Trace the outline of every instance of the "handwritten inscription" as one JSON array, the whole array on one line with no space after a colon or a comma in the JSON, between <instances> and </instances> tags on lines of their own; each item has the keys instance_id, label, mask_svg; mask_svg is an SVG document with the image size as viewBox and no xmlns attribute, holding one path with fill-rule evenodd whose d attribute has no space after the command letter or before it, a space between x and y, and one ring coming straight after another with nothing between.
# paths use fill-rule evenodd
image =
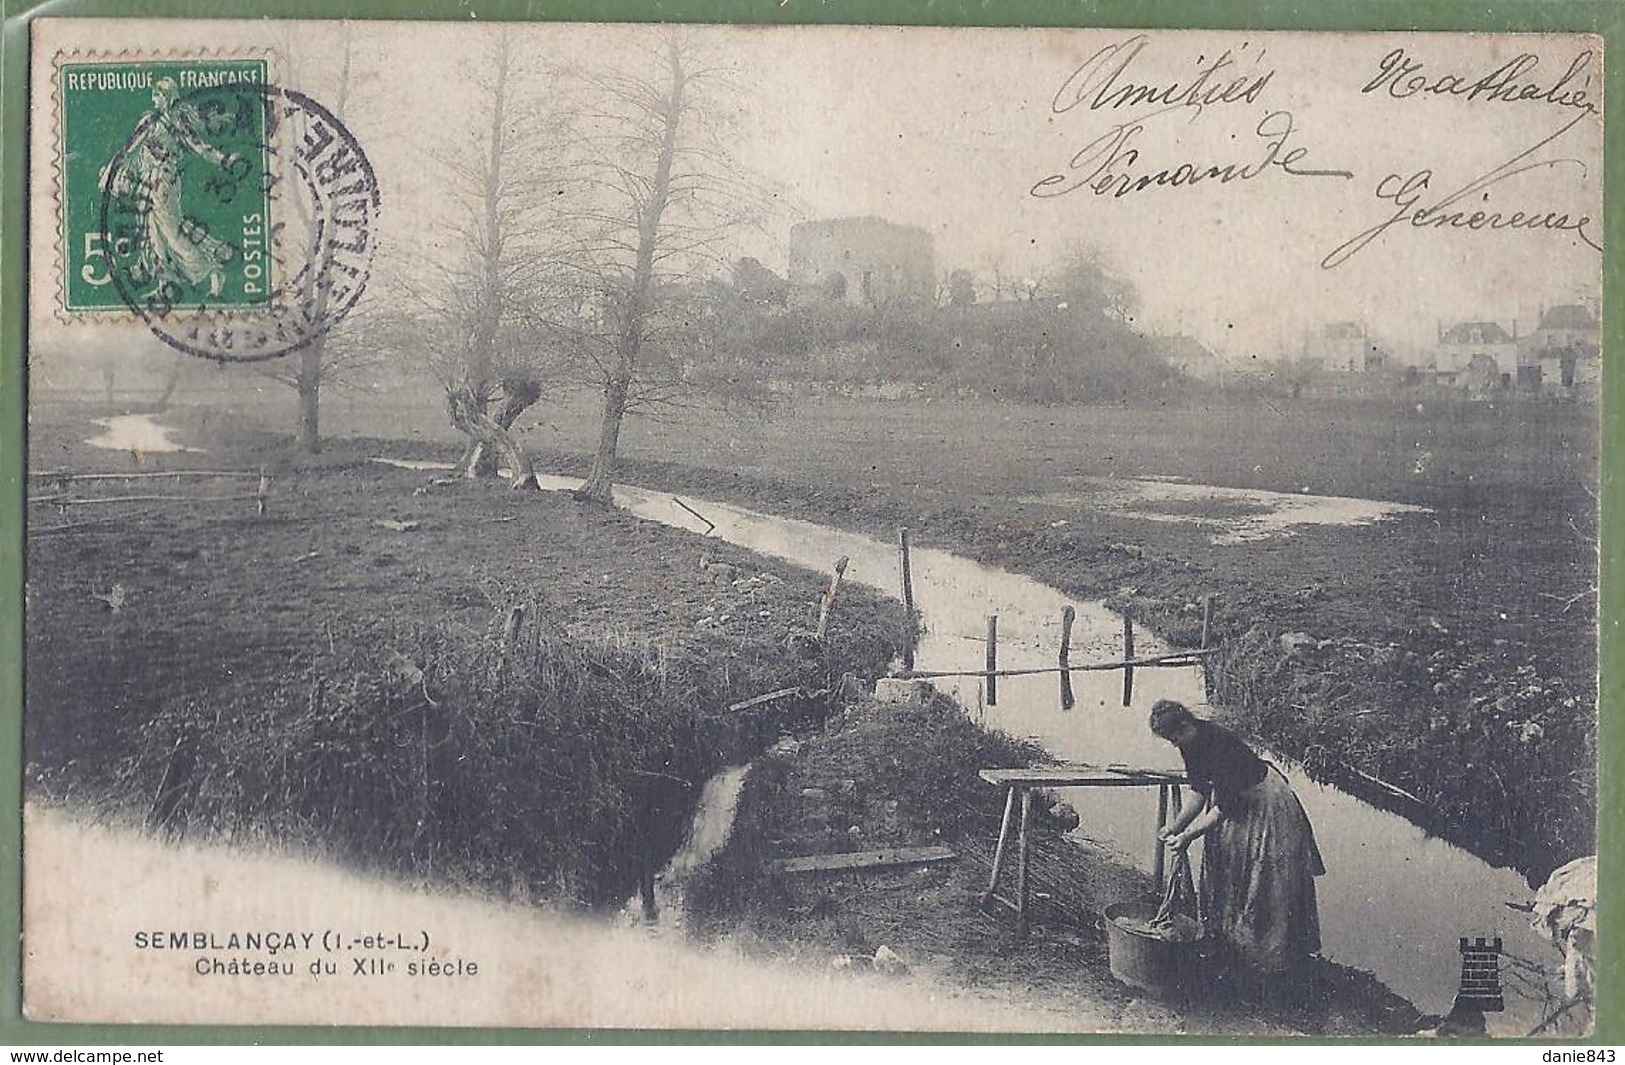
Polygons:
<instances>
[{"instance_id":1,"label":"handwritten inscription","mask_svg":"<svg viewBox=\"0 0 1625 1065\"><path fill-rule=\"evenodd\" d=\"M1252 128L1256 139L1232 158L1216 160L1149 161L1141 135L1157 117L1178 113L1195 123L1212 107L1259 104L1277 71L1264 63L1265 51L1246 44L1197 61L1196 73L1188 79L1159 82L1136 80L1131 68L1150 42L1146 35L1138 34L1099 49L1068 75L1051 99L1051 111L1056 114L1117 113L1124 109L1151 108L1114 124L1087 142L1069 158L1064 171L1049 174L1030 186L1030 196L1050 199L1083 190L1117 199L1148 190L1188 188L1206 183L1226 184L1250 181L1265 175L1353 178L1351 171L1310 166L1294 115L1286 109L1269 110Z\"/></svg>"},{"instance_id":2,"label":"handwritten inscription","mask_svg":"<svg viewBox=\"0 0 1625 1065\"><path fill-rule=\"evenodd\" d=\"M1269 68L1249 74L1238 74L1239 64L1229 48L1212 60L1199 60L1197 75L1185 85L1175 81L1160 85L1136 83L1128 79L1129 67L1150 42L1145 34L1140 34L1100 49L1069 75L1052 98L1052 112L1062 115L1082 105L1093 111L1151 104L1161 104L1161 109L1139 117L1143 120L1170 109L1190 108L1199 116L1206 107L1222 104L1257 102L1276 72ZM1263 49L1258 49L1253 56L1255 66L1263 61Z\"/></svg>"},{"instance_id":3,"label":"handwritten inscription","mask_svg":"<svg viewBox=\"0 0 1625 1065\"><path fill-rule=\"evenodd\" d=\"M1353 178L1350 171L1309 168L1304 162L1309 150L1301 145L1288 146L1294 130L1294 118L1289 111L1270 111L1253 130L1262 143L1261 150L1244 161L1217 163L1184 162L1154 170L1140 164L1141 152L1133 143L1144 128L1143 122L1115 126L1077 152L1068 163L1072 174L1053 174L1034 184L1030 194L1042 198L1060 196L1085 187L1098 196L1107 195L1118 198L1149 189L1189 187L1211 180L1221 184L1254 179L1275 170L1294 177L1329 176Z\"/></svg>"},{"instance_id":4,"label":"handwritten inscription","mask_svg":"<svg viewBox=\"0 0 1625 1065\"><path fill-rule=\"evenodd\" d=\"M1028 187L1030 197L1049 199L1085 192L1112 202L1144 193L1216 186L1243 186L1264 177L1356 180L1355 171L1313 159L1300 116L1288 108L1280 75L1264 48L1248 41L1196 59L1193 71L1173 78L1147 76L1152 38L1136 33L1096 49L1066 75L1050 99L1050 112L1072 123L1098 116L1109 124L1084 131L1081 145L1063 163ZM1585 153L1561 152L1552 145L1583 121L1600 115L1600 59L1589 48L1556 65L1527 52L1474 69L1442 65L1403 46L1389 49L1356 87L1363 97L1402 100L1448 99L1486 106L1511 105L1551 109L1562 118L1558 129L1465 183L1437 165L1402 167L1377 179L1372 189L1383 215L1323 256L1322 268L1336 269L1390 231L1540 231L1567 235L1600 252L1592 215L1558 205L1539 179L1570 171L1589 178ZM1224 147L1181 152L1175 136L1171 150L1155 138L1172 116L1209 125L1221 111L1245 121L1251 136L1235 130Z\"/></svg>"},{"instance_id":5,"label":"handwritten inscription","mask_svg":"<svg viewBox=\"0 0 1625 1065\"><path fill-rule=\"evenodd\" d=\"M1433 192L1437 173L1431 168L1387 173L1374 187L1375 198L1391 206L1387 216L1337 246L1320 262L1324 270L1338 268L1397 225L1415 230L1486 232L1513 230L1569 233L1599 252L1603 249L1591 230L1593 219L1588 214L1525 201L1514 208L1504 208L1492 201L1490 190L1516 177L1572 169L1587 175L1586 162L1570 156L1542 157L1547 148L1599 110L1586 91L1591 82L1592 52L1582 51L1554 81L1543 84L1532 76L1539 66L1538 57L1525 53L1476 78L1456 73L1436 73L1398 47L1379 60L1377 74L1362 87L1361 93L1383 93L1397 99L1444 95L1473 102L1546 104L1575 113L1553 132L1460 187L1438 196Z\"/></svg>"},{"instance_id":6,"label":"handwritten inscription","mask_svg":"<svg viewBox=\"0 0 1625 1065\"><path fill-rule=\"evenodd\" d=\"M1424 61L1412 57L1402 46L1387 53L1378 64L1378 73L1362 87L1361 92L1385 94L1398 100L1421 96L1450 96L1472 101L1549 104L1582 110L1591 115L1598 113L1597 105L1588 92L1592 83L1593 53L1588 50L1580 52L1557 79L1544 86L1532 76L1541 63L1536 55L1525 53L1476 78L1458 73L1434 73Z\"/></svg>"}]
</instances>

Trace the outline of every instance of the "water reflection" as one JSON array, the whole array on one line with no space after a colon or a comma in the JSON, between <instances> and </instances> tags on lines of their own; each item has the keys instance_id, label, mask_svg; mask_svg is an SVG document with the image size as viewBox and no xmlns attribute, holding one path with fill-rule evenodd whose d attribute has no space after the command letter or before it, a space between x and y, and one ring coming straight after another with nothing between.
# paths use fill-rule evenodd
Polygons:
<instances>
[{"instance_id":1,"label":"water reflection","mask_svg":"<svg viewBox=\"0 0 1625 1065\"><path fill-rule=\"evenodd\" d=\"M1528 898L1528 890L1517 873L1491 866L1400 818L1309 779L1292 765L1282 765L1313 822L1329 872L1318 880L1324 952L1333 960L1370 971L1425 1012L1448 1012L1460 978L1459 937L1502 936L1507 953L1534 960L1560 980L1556 951L1505 903ZM1122 619L1099 603L1071 601L1053 588L942 551L915 548L912 587L927 630L915 655L919 670L980 669L988 613L999 614L1000 668L1047 666L1056 662L1062 607L1071 604L1077 612L1071 659L1074 664L1121 659ZM1073 674L1077 708L1063 712L1055 675L999 679L998 705L984 709L988 726L1037 741L1059 759L1179 769L1179 752L1150 733L1145 721L1155 699L1173 698L1206 712L1201 667L1136 670L1132 706L1123 708L1120 672ZM895 546L875 539L713 502L684 499L717 526L714 535L749 549L822 570L841 555L850 559L846 578L897 595L901 577ZM1154 851L1155 789L1069 789L1065 796L1082 814L1078 834L1149 870ZM615 492L618 503L640 516L703 533L706 527L665 494L623 487ZM1506 987L1507 1013L1489 1016L1490 1033L1523 1035L1542 1018L1544 1001L1513 982ZM936 681L969 709L979 706L978 679ZM1158 640L1136 633L1136 653L1141 658L1170 650ZM543 488L574 488L576 479L541 477Z\"/></svg>"}]
</instances>

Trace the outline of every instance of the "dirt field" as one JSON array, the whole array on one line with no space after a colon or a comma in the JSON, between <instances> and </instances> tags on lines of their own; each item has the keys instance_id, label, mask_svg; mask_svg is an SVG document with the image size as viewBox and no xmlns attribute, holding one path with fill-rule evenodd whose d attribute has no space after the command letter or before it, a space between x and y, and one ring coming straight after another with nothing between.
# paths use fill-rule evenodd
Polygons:
<instances>
[{"instance_id":1,"label":"dirt field","mask_svg":"<svg viewBox=\"0 0 1625 1065\"><path fill-rule=\"evenodd\" d=\"M1258 416L1259 433L1235 434L1235 410L1077 411L820 401L762 420L713 419L630 428L623 479L886 535L907 523L917 539L1033 575L1074 595L1104 598L1179 644L1196 642L1201 596L1217 595L1216 636L1224 649L1209 677L1215 704L1241 726L1317 771L1375 799L1532 876L1594 845L1595 568L1594 427L1585 408L1393 407L1357 415L1308 407ZM557 646L595 649L564 664L587 674L624 672L664 697L673 672L687 713L788 683L827 684L842 671L877 672L901 639L897 609L862 595L843 601L844 635L815 663L785 652L786 633L812 623L822 579L548 494L469 485L426 486L432 475L363 462L372 455L450 459L457 438L428 404L394 411L335 403L327 422L333 446L314 460L289 454L281 409L258 402L174 407L162 419L208 453L140 458L167 467L266 464L274 484L270 515L256 519L251 501L125 512L119 521L51 533L49 527L111 517L99 509L34 513L28 611L30 703L58 710L28 715L31 793L151 816L184 744L176 723L247 702L270 702L266 715L225 714L238 748L212 752L234 767L302 745L320 747L377 708L338 692L321 715L328 676L354 674L375 688L440 682L424 654L445 645L489 646L514 604ZM1107 978L1067 991L1079 967L1100 969L1100 930L1074 920L1029 950L990 936L986 917L941 908L973 891L982 865L975 854L945 880L888 884L856 908L838 891L800 926L754 899L733 900L767 950L835 954L896 940L936 976L1130 1008ZM1431 508L1371 526L1303 527L1286 536L1215 545L1212 527L1161 518L1242 519L1258 513L1254 503L1154 503L1138 516L1099 506L1100 481L1118 471L1239 487L1357 493ZM348 836L307 817L267 824L276 783L313 775L281 754L281 772L192 782L189 830L291 839L342 858L423 876L423 842L393 823ZM1341 1032L1412 1030L1418 1019L1376 987L1329 970L1335 1008L1309 1013L1209 1004L1193 1015L1203 1031L1256 1024ZM587 872L571 884L528 882L502 866L500 832L491 851L463 854L432 849L434 877L508 891L604 899L626 889L637 863L571 856ZM868 748L837 734L780 774L779 791L748 790L757 845L782 846L810 827L781 798L815 786ZM83 447L94 407L37 403L30 468L130 469L136 457ZM543 468L579 473L592 426L582 409L547 410L526 435ZM1130 885L1134 874L1083 862L1079 897L1055 902L1076 916ZM439 808L460 838L456 812L485 800L424 786L399 793L403 813ZM636 751L634 770L661 776L683 759L667 732L643 752L623 731L611 756ZM882 823L913 795L878 789L864 795L864 823ZM426 751L431 719L410 691L378 696L418 722ZM699 565L710 552L758 580L716 583ZM969 853L991 834L983 810L955 835ZM512 779L497 753L481 747L506 795ZM682 802L667 802L665 836L680 827ZM471 694L470 729L492 724ZM586 847L625 846L630 828ZM429 756L406 770L431 778Z\"/></svg>"},{"instance_id":2,"label":"dirt field","mask_svg":"<svg viewBox=\"0 0 1625 1065\"><path fill-rule=\"evenodd\" d=\"M635 891L636 870L685 826L688 794L736 737L699 735L696 722L736 702L791 685L823 690L846 672L872 676L884 670L904 639L901 607L853 589L822 648L789 650L789 633L813 627L825 579L555 493L513 493L493 484L426 485L431 475L336 458L304 467L272 460L268 514L249 500L33 508L28 581L27 757L32 795L125 813L179 831L298 842L366 866L597 903ZM36 412L33 434L35 468L130 471L133 456L84 446L93 428L82 411ZM203 434L208 452L142 456L138 469L255 469L262 453L223 434ZM250 481L73 482L75 494L241 495ZM513 607L525 611L518 637L503 634Z\"/></svg>"},{"instance_id":3,"label":"dirt field","mask_svg":"<svg viewBox=\"0 0 1625 1065\"><path fill-rule=\"evenodd\" d=\"M1237 725L1318 773L1538 881L1557 864L1595 849L1596 759L1597 408L1547 401L1469 402L1461 397L1416 393L1374 401L1220 396L1162 407L1057 409L953 402L892 403L822 397L788 401L770 415L630 422L623 437L624 479L888 536L906 523L919 543L940 545L1039 578L1073 595L1106 599L1176 642L1195 642L1202 596L1217 596L1215 632L1226 651L1211 672L1213 698ZM1252 542L1215 544L1212 528L1089 505L1109 484L1142 477L1298 494L1345 495L1427 507L1372 526L1311 526ZM405 406L386 422L375 405L335 406L333 432L383 435L428 455L446 455L453 436L427 402ZM525 437L546 468L580 473L595 430L590 403L542 404ZM1236 504L1172 507L1200 518L1238 517ZM276 427L286 412L262 410L254 424Z\"/></svg>"},{"instance_id":4,"label":"dirt field","mask_svg":"<svg viewBox=\"0 0 1625 1065\"><path fill-rule=\"evenodd\" d=\"M1150 408L1045 408L970 402L891 402L823 397L788 399L766 416L707 412L670 421L632 420L623 432L624 479L891 537L905 523L917 539L1031 575L1076 596L1103 598L1176 642L1195 642L1202 596L1216 596L1215 633L1227 651L1211 672L1213 698L1234 723L1316 772L1538 881L1557 864L1595 849L1597 408L1542 400L1483 404L1448 395L1409 393L1380 400L1217 396ZM1372 526L1310 526L1252 542L1216 544L1210 527L1096 506L1103 486L1143 477L1298 494L1347 495L1429 508ZM327 406L326 429L344 455L347 440L377 438L363 448L421 457L452 458L457 441L431 388L393 397L337 392ZM597 431L591 397L540 403L519 426L543 469L580 474ZM233 385L225 397L232 436L286 442L292 406L285 394ZM1246 506L1211 502L1171 506L1197 518L1243 517Z\"/></svg>"}]
</instances>

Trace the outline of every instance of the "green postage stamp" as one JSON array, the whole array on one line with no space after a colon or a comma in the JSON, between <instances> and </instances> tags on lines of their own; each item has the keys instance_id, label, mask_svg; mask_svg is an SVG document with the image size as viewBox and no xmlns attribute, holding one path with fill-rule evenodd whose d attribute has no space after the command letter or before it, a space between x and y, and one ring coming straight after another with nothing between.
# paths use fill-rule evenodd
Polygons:
<instances>
[{"instance_id":1,"label":"green postage stamp","mask_svg":"<svg viewBox=\"0 0 1625 1065\"><path fill-rule=\"evenodd\" d=\"M268 81L265 59L191 59L183 60L63 62L56 72L61 104L63 274L61 288L63 309L71 313L117 311L164 306L263 308L268 303L273 267L266 243L272 193L266 146L267 116L261 87Z\"/></svg>"},{"instance_id":2,"label":"green postage stamp","mask_svg":"<svg viewBox=\"0 0 1625 1065\"><path fill-rule=\"evenodd\" d=\"M203 50L140 54L72 53L57 56L53 69L58 144L55 159L59 242L52 270L58 277L56 315L69 322L141 323L174 351L221 363L271 361L310 345L346 315L365 289L370 272L379 195L370 162L344 124L320 102L275 82L270 51L219 54Z\"/></svg>"}]
</instances>

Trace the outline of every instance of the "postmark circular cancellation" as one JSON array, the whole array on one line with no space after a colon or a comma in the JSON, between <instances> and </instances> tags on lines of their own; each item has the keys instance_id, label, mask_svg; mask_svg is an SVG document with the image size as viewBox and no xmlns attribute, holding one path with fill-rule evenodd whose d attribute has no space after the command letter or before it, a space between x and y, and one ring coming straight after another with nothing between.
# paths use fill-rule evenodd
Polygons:
<instances>
[{"instance_id":1,"label":"postmark circular cancellation","mask_svg":"<svg viewBox=\"0 0 1625 1065\"><path fill-rule=\"evenodd\" d=\"M122 305L144 320L156 337L180 352L220 362L258 362L289 355L325 335L358 303L370 277L380 196L372 166L353 134L329 110L302 93L272 85L245 69L183 83L173 72L147 71L141 88L150 88L151 106L99 173L100 207L97 225L106 277Z\"/></svg>"}]
</instances>

